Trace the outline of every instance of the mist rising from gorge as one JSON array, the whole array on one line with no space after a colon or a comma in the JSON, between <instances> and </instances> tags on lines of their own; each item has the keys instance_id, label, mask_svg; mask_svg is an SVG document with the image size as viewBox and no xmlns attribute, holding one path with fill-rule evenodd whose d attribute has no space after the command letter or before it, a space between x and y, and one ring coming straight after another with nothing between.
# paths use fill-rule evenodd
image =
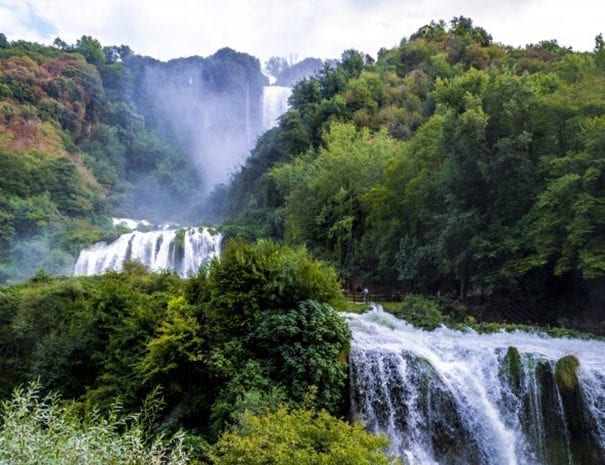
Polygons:
<instances>
[{"instance_id":1,"label":"mist rising from gorge","mask_svg":"<svg viewBox=\"0 0 605 465\"><path fill-rule=\"evenodd\" d=\"M230 175L243 161L262 131L262 109L263 87L268 84L268 79L262 74L259 59L228 49L223 49L208 58L192 57L162 62L146 57L134 57L127 62L134 75L133 99L139 111L145 116L147 124L154 129L166 140L187 155L200 174L202 185L199 189L207 195L215 185L228 181Z\"/></svg>"}]
</instances>

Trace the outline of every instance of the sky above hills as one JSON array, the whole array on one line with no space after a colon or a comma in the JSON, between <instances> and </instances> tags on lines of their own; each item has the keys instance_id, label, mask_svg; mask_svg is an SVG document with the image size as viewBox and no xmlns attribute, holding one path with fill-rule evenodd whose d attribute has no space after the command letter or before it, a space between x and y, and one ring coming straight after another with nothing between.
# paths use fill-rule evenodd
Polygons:
<instances>
[{"instance_id":1,"label":"sky above hills","mask_svg":"<svg viewBox=\"0 0 605 465\"><path fill-rule=\"evenodd\" d=\"M595 36L600 32L605 33L605 1L601 0L378 0L175 0L168 1L148 0L0 0L0 29L10 40L23 39L49 44L58 36L70 44L83 35L92 35L104 45L128 45L137 53L165 59L194 55L206 56L225 46L254 55L264 60L272 56L316 57L327 58L339 57L343 50L353 48L375 56L379 48L394 46L432 20L444 19L448 21L454 16L464 15L473 19L475 25L484 27L497 42L518 46L556 38L561 45L570 46L575 50L593 50Z\"/></svg>"}]
</instances>

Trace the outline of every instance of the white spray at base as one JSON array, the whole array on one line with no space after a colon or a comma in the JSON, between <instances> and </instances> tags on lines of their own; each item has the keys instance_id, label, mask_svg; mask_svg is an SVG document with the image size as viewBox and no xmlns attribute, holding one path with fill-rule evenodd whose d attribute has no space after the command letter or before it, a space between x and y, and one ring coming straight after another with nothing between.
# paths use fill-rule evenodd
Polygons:
<instances>
[{"instance_id":1,"label":"white spray at base","mask_svg":"<svg viewBox=\"0 0 605 465\"><path fill-rule=\"evenodd\" d=\"M464 332L441 327L433 331L420 330L376 308L371 313L346 315L353 334L350 357L352 415L363 422L371 432L385 432L391 440L391 453L405 457L406 465L547 465L605 464L605 341L549 337L545 335L518 331L481 334L469 330ZM555 363L569 354L579 359L578 384L570 392L560 388L554 380Z\"/></svg>"},{"instance_id":2,"label":"white spray at base","mask_svg":"<svg viewBox=\"0 0 605 465\"><path fill-rule=\"evenodd\" d=\"M131 260L138 261L147 266L153 271L168 270L173 270L183 277L195 275L201 267L220 254L221 234L212 231L207 228L190 228L166 229L145 232L135 231L123 234L112 242L99 242L81 251L76 262L74 270L74 275L97 275L109 270L120 271L125 261Z\"/></svg>"}]
</instances>

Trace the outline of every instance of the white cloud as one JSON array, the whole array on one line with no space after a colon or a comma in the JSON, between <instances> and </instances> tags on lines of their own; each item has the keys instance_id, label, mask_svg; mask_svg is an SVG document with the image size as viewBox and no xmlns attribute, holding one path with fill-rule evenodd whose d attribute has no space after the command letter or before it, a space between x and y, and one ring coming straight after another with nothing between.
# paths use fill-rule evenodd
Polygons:
<instances>
[{"instance_id":1,"label":"white cloud","mask_svg":"<svg viewBox=\"0 0 605 465\"><path fill-rule=\"evenodd\" d=\"M263 59L276 55L296 54L300 58L307 56L338 57L344 49L355 48L374 55L381 46L393 46L431 20L446 19L460 15L468 16L493 35L495 40L512 45L520 45L555 38L562 44L581 50L591 50L597 32L605 32L605 2L593 0L577 0L572 4L562 0L334 0L248 0L173 0L169 1L129 0L0 0L0 28L11 40L24 39L50 43L57 36L70 43L83 35L92 35L105 44L128 44L135 52L164 59L193 55L206 56L225 46L256 55Z\"/></svg>"}]
</instances>

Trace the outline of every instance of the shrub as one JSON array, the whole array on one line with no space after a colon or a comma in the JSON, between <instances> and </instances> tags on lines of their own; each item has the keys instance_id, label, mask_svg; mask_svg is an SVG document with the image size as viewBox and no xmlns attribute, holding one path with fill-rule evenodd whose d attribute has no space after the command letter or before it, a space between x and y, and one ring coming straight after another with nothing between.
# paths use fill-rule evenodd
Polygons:
<instances>
[{"instance_id":1,"label":"shrub","mask_svg":"<svg viewBox=\"0 0 605 465\"><path fill-rule=\"evenodd\" d=\"M52 465L79 465L83 463L90 465L128 464L133 465L184 465L191 462L183 445L184 436L178 433L169 440L161 437L151 438L148 434L148 415L144 412L124 418L118 415L116 407L107 417L94 412L81 417L76 404L72 403L60 403L55 396L41 397L39 385L33 384L25 389L16 389L11 399L2 403L0 425L0 464Z\"/></svg>"},{"instance_id":2,"label":"shrub","mask_svg":"<svg viewBox=\"0 0 605 465\"><path fill-rule=\"evenodd\" d=\"M245 414L240 429L224 433L211 452L212 463L216 465L232 465L244 463L248 465L382 465L401 463L399 460L390 458L385 455L388 445L388 439L366 433L360 424L349 424L333 417L324 411L316 412L306 409L291 410L283 406L275 412L260 416Z\"/></svg>"},{"instance_id":3,"label":"shrub","mask_svg":"<svg viewBox=\"0 0 605 465\"><path fill-rule=\"evenodd\" d=\"M396 316L405 320L415 326L432 330L444 322L444 316L440 310L439 305L436 301L424 296L415 294L408 294L400 304L389 306L385 309Z\"/></svg>"}]
</instances>

